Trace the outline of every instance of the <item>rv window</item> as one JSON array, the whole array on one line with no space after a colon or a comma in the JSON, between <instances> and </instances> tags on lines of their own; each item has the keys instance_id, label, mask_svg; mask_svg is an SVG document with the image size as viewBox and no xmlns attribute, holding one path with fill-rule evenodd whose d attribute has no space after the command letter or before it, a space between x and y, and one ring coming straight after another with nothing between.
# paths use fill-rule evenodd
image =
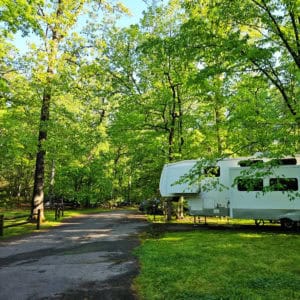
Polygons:
<instances>
[{"instance_id":1,"label":"rv window","mask_svg":"<svg viewBox=\"0 0 300 300\"><path fill-rule=\"evenodd\" d=\"M262 191L263 189L263 179L259 178L239 178L238 181L237 186L239 191Z\"/></svg>"},{"instance_id":2,"label":"rv window","mask_svg":"<svg viewBox=\"0 0 300 300\"><path fill-rule=\"evenodd\" d=\"M220 167L218 166L209 166L204 168L204 174L209 177L220 177Z\"/></svg>"},{"instance_id":3,"label":"rv window","mask_svg":"<svg viewBox=\"0 0 300 300\"><path fill-rule=\"evenodd\" d=\"M238 164L242 167L247 167L251 166L260 165L263 163L263 160L241 160L243 161L239 161Z\"/></svg>"},{"instance_id":4,"label":"rv window","mask_svg":"<svg viewBox=\"0 0 300 300\"><path fill-rule=\"evenodd\" d=\"M273 191L297 191L298 189L298 182L297 178L271 178L270 181L270 187L271 187Z\"/></svg>"},{"instance_id":5,"label":"rv window","mask_svg":"<svg viewBox=\"0 0 300 300\"><path fill-rule=\"evenodd\" d=\"M283 159L273 159L272 162L277 165L295 165L297 164L297 160L294 158L287 158Z\"/></svg>"}]
</instances>

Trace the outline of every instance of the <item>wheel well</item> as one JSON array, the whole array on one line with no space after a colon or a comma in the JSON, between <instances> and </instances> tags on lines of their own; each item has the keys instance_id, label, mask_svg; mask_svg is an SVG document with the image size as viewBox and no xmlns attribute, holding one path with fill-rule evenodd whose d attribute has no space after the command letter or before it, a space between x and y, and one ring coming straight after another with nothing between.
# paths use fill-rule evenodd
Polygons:
<instances>
[{"instance_id":1,"label":"wheel well","mask_svg":"<svg viewBox=\"0 0 300 300\"><path fill-rule=\"evenodd\" d=\"M286 218L281 218L280 220L281 226L285 229L290 229L294 228L297 224L297 221L293 221L292 219L285 217Z\"/></svg>"}]
</instances>

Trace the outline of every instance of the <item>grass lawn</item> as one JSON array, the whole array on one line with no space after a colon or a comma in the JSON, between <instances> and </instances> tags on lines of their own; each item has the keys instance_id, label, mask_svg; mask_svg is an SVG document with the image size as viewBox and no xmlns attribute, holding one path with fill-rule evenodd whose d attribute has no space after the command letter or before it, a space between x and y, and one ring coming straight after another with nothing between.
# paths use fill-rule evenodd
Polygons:
<instances>
[{"instance_id":1,"label":"grass lawn","mask_svg":"<svg viewBox=\"0 0 300 300\"><path fill-rule=\"evenodd\" d=\"M277 233L236 229L223 230L205 229L199 229L191 232L167 233L158 239L146 238L136 252L141 264L141 272L135 282L135 287L142 299L162 299L166 300L185 299L263 299L300 299L300 235L296 233Z\"/></svg>"},{"instance_id":2,"label":"grass lawn","mask_svg":"<svg viewBox=\"0 0 300 300\"><path fill-rule=\"evenodd\" d=\"M244 225L253 225L255 224L254 220L250 219L232 219L225 217L207 217L206 220L207 220L207 224L221 225L232 224L239 225L237 224ZM173 216L171 221L167 222L170 224L174 223L175 224L194 224L194 217L192 216L187 215L182 219L177 219ZM147 218L148 222L153 223L166 223L166 217L163 215L157 215L155 216L151 215L147 215ZM196 217L196 224L203 224L205 221L204 217L201 217L200 220ZM268 223L268 225L272 225L270 224Z\"/></svg>"},{"instance_id":3,"label":"grass lawn","mask_svg":"<svg viewBox=\"0 0 300 300\"><path fill-rule=\"evenodd\" d=\"M45 210L45 216L46 220L41 224L41 230L51 228L49 227L57 226L61 223L63 219L72 217L77 216L82 214L95 213L103 212L108 210L103 209L99 208L94 208L90 209L82 209L64 210L64 216L59 219L60 220L55 221L55 214L54 210ZM0 235L0 240L3 240L13 236L21 235L37 231L35 223L26 224L14 227L4 228L4 235L1 237ZM2 214L6 217L10 217L20 215L30 214L30 210L18 209L9 210L5 210L0 208L0 215ZM26 220L25 216L23 219L19 219L14 221L14 223L18 223ZM10 224L9 221L5 221L5 225Z\"/></svg>"}]
</instances>

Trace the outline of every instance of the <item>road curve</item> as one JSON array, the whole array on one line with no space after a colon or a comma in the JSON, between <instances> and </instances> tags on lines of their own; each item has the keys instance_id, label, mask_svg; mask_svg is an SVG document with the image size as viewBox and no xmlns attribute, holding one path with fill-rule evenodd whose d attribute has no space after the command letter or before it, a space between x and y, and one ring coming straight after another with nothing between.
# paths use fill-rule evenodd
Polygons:
<instances>
[{"instance_id":1,"label":"road curve","mask_svg":"<svg viewBox=\"0 0 300 300\"><path fill-rule=\"evenodd\" d=\"M142 215L129 211L115 211L106 213L92 214L74 218L67 220L60 226L48 231L0 242L0 299L16 299L20 300L47 299L99 299L103 300L110 299L137 299L130 288L133 279L138 273L138 264L131 251L139 244L138 233L148 225Z\"/></svg>"}]
</instances>

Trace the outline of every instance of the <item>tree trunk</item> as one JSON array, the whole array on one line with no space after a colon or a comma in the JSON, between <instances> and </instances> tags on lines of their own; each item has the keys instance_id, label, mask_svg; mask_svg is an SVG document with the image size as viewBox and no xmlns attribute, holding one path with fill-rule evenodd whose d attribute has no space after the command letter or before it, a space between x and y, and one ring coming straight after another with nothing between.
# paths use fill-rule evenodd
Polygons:
<instances>
[{"instance_id":1,"label":"tree trunk","mask_svg":"<svg viewBox=\"0 0 300 300\"><path fill-rule=\"evenodd\" d=\"M177 207L177 218L179 219L183 219L184 217L183 205L184 203L184 199L181 195L181 197L179 197Z\"/></svg>"},{"instance_id":2,"label":"tree trunk","mask_svg":"<svg viewBox=\"0 0 300 300\"><path fill-rule=\"evenodd\" d=\"M221 157L223 150L222 144L221 129L221 125L222 119L221 121L222 116L220 112L220 108L219 104L218 95L217 97L215 107L215 124L216 128L217 144L217 148L218 156Z\"/></svg>"},{"instance_id":3,"label":"tree trunk","mask_svg":"<svg viewBox=\"0 0 300 300\"><path fill-rule=\"evenodd\" d=\"M179 141L178 149L178 153L180 156L181 158L182 153L182 149L184 144L183 131L183 116L182 103L180 95L180 89L178 84L176 88L177 92L177 96L178 110L178 143Z\"/></svg>"},{"instance_id":4,"label":"tree trunk","mask_svg":"<svg viewBox=\"0 0 300 300\"><path fill-rule=\"evenodd\" d=\"M171 200L173 199L168 198L166 204L166 221L169 221L167 222L171 221L172 215L172 202Z\"/></svg>"},{"instance_id":5,"label":"tree trunk","mask_svg":"<svg viewBox=\"0 0 300 300\"><path fill-rule=\"evenodd\" d=\"M54 159L52 160L51 173L50 181L49 192L50 204L53 205L54 199L54 191L55 175L55 163Z\"/></svg>"},{"instance_id":6,"label":"tree trunk","mask_svg":"<svg viewBox=\"0 0 300 300\"><path fill-rule=\"evenodd\" d=\"M34 181L34 187L32 200L31 211L31 218L36 220L38 211L40 208L40 214L41 220L45 220L44 213L44 181L45 159L46 151L43 146L43 144L47 138L47 121L49 121L50 104L51 96L51 88L47 86L44 90L42 106L41 110L40 123L39 135L38 140L38 149L36 159L36 163Z\"/></svg>"}]
</instances>

